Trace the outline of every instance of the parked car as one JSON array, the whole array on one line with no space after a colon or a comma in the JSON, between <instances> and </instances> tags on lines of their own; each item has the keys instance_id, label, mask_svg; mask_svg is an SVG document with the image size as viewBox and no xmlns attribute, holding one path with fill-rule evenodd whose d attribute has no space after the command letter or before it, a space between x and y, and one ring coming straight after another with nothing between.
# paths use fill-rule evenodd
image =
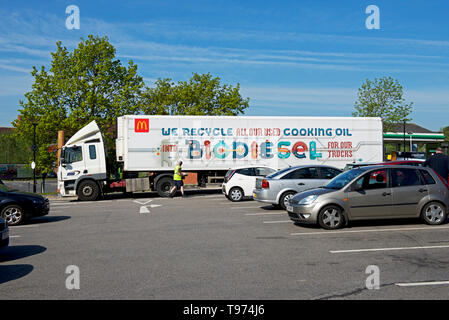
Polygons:
<instances>
[{"instance_id":1,"label":"parked car","mask_svg":"<svg viewBox=\"0 0 449 320\"><path fill-rule=\"evenodd\" d=\"M15 191L9 188L5 185L0 185L0 217L4 219L11 226L20 224L30 218L46 215L49 213L50 207L48 199L36 194Z\"/></svg>"},{"instance_id":2,"label":"parked car","mask_svg":"<svg viewBox=\"0 0 449 320\"><path fill-rule=\"evenodd\" d=\"M343 171L332 166L317 165L306 165L287 168L276 172L264 178L256 178L256 188L253 192L253 198L259 202L270 203L285 209L291 197L297 193L309 189L316 188L325 184L330 180L341 173Z\"/></svg>"},{"instance_id":3,"label":"parked car","mask_svg":"<svg viewBox=\"0 0 449 320\"><path fill-rule=\"evenodd\" d=\"M419 166L423 166L424 162L424 160L398 160L396 161L390 161L379 163L379 165L404 165Z\"/></svg>"},{"instance_id":4,"label":"parked car","mask_svg":"<svg viewBox=\"0 0 449 320\"><path fill-rule=\"evenodd\" d=\"M317 224L326 229L336 229L342 227L350 221L357 220L403 218L421 217L427 224L436 225L444 223L447 217L449 205L449 186L432 169L413 166L398 166L385 165L362 167L347 171L338 176L323 187L301 193L292 198L286 209L292 221Z\"/></svg>"},{"instance_id":5,"label":"parked car","mask_svg":"<svg viewBox=\"0 0 449 320\"><path fill-rule=\"evenodd\" d=\"M8 223L4 220L0 218L0 249L7 247L9 244L9 232Z\"/></svg>"},{"instance_id":6,"label":"parked car","mask_svg":"<svg viewBox=\"0 0 449 320\"><path fill-rule=\"evenodd\" d=\"M277 170L267 167L260 167L242 167L234 169L229 170L226 174L222 186L222 191L229 200L234 201L240 201L246 197L252 197L252 192L255 187L256 182L256 178L262 178L275 172Z\"/></svg>"}]
</instances>

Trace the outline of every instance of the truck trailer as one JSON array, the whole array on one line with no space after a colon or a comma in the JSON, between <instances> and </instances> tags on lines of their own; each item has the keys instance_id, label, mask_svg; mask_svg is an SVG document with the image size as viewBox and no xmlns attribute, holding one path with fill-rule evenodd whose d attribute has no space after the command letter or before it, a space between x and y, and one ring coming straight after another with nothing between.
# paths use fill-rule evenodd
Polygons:
<instances>
[{"instance_id":1,"label":"truck trailer","mask_svg":"<svg viewBox=\"0 0 449 320\"><path fill-rule=\"evenodd\" d=\"M108 162L104 137L95 120L88 124L71 137L62 148L58 174L58 188L61 196L78 196L80 200L96 200L103 194L116 191L128 192L157 191L160 196L167 197L173 184L173 169L179 160L183 162L183 171L197 174L197 184L204 187L209 177L224 176L227 170L239 166L267 166L276 169L305 164L324 164L343 169L347 163L360 162L383 162L383 150L382 119L375 117L279 117L257 116L161 116L127 115L117 118L116 161L121 173L120 177L106 166Z\"/></svg>"}]
</instances>

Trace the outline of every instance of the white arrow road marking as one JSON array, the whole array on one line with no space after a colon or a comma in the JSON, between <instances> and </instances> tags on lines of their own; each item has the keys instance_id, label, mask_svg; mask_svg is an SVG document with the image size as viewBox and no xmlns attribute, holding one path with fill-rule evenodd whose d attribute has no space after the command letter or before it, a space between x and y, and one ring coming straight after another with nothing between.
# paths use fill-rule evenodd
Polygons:
<instances>
[{"instance_id":1,"label":"white arrow road marking","mask_svg":"<svg viewBox=\"0 0 449 320\"><path fill-rule=\"evenodd\" d=\"M150 213L149 209L145 206L141 206L143 207L140 207L140 214L143 214Z\"/></svg>"},{"instance_id":2,"label":"white arrow road marking","mask_svg":"<svg viewBox=\"0 0 449 320\"><path fill-rule=\"evenodd\" d=\"M149 200L145 202L142 203L142 202L136 200L133 202L139 204L143 206L152 201L154 200Z\"/></svg>"}]
</instances>

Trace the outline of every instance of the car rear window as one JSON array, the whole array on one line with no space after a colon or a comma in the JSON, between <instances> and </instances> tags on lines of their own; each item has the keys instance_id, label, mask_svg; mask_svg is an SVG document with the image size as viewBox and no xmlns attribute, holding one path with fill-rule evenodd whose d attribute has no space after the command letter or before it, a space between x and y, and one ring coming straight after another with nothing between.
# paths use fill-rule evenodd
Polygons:
<instances>
[{"instance_id":1,"label":"car rear window","mask_svg":"<svg viewBox=\"0 0 449 320\"><path fill-rule=\"evenodd\" d=\"M331 179L340 174L341 172L341 171L336 169L323 167L321 168L320 169L321 175L321 179Z\"/></svg>"},{"instance_id":2,"label":"car rear window","mask_svg":"<svg viewBox=\"0 0 449 320\"><path fill-rule=\"evenodd\" d=\"M423 178L425 184L428 185L432 184L436 184L436 182L428 171L424 170L419 170Z\"/></svg>"},{"instance_id":3,"label":"car rear window","mask_svg":"<svg viewBox=\"0 0 449 320\"><path fill-rule=\"evenodd\" d=\"M260 168L255 168L256 172L256 176L261 176L265 177L273 173L275 170L270 168L258 167Z\"/></svg>"},{"instance_id":4,"label":"car rear window","mask_svg":"<svg viewBox=\"0 0 449 320\"><path fill-rule=\"evenodd\" d=\"M254 168L245 168L243 169L238 169L236 172L236 173L247 176L253 176L255 175L254 170Z\"/></svg>"}]
</instances>

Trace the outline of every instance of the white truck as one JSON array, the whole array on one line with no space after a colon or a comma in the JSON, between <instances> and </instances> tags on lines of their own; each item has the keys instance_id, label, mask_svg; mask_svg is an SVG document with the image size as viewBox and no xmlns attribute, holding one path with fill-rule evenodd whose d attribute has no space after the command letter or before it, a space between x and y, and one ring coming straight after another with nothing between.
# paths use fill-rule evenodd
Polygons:
<instances>
[{"instance_id":1,"label":"white truck","mask_svg":"<svg viewBox=\"0 0 449 320\"><path fill-rule=\"evenodd\" d=\"M112 177L112 173L108 171L104 138L94 120L70 138L62 149L58 175L58 189L62 196L78 195L80 200L96 200L103 194L115 191L134 192L156 190L160 196L167 196L172 185L173 169L179 159L183 161L183 171L197 174L198 185L204 186L209 176L224 176L226 171L236 166L266 166L278 169L300 164L326 164L341 168L352 162L381 162L383 158L382 118L340 117L278 117L256 116L163 116L128 115L117 118L116 158L122 173L122 177Z\"/></svg>"}]
</instances>

